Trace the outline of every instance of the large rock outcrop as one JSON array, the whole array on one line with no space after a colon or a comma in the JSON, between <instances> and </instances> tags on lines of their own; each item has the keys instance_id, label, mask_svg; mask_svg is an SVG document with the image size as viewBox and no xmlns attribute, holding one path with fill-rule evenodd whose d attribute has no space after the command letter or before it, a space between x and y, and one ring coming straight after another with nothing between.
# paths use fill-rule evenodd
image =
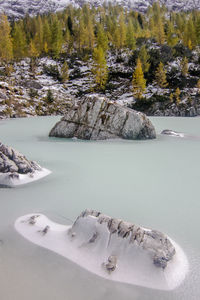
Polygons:
<instances>
[{"instance_id":1,"label":"large rock outcrop","mask_svg":"<svg viewBox=\"0 0 200 300\"><path fill-rule=\"evenodd\" d=\"M7 146L0 142L0 185L5 185L12 186L21 184L36 180L49 174L51 172L46 169L41 168L37 163L33 161L29 161L26 157L19 152L10 147Z\"/></svg>"},{"instance_id":2,"label":"large rock outcrop","mask_svg":"<svg viewBox=\"0 0 200 300\"><path fill-rule=\"evenodd\" d=\"M144 114L108 101L103 97L90 96L85 98L84 100L73 106L57 124L51 129L49 136L54 137L60 137L71 138L76 137L80 139L93 140L99 140L119 138L128 139L152 139L156 137L155 129L150 121Z\"/></svg>"}]
</instances>

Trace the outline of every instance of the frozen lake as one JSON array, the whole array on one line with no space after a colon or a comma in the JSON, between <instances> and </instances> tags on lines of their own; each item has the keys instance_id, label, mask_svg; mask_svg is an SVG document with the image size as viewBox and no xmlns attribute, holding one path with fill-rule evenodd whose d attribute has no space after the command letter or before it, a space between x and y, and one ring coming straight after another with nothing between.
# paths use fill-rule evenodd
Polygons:
<instances>
[{"instance_id":1,"label":"frozen lake","mask_svg":"<svg viewBox=\"0 0 200 300\"><path fill-rule=\"evenodd\" d=\"M59 117L40 117L36 118L6 120L0 122L0 140L25 154L30 159L35 160L42 166L51 170L52 174L42 180L16 188L0 189L0 300L47 300L136 300L178 300L195 300L200 299L200 236L198 232L200 225L200 199L199 195L200 163L200 118L151 118L158 134L164 129L170 129L186 133L192 136L184 139L169 136L159 135L156 140L146 141L124 141L87 142L52 138L48 138L48 133ZM182 247L188 258L190 266L190 270L183 284L173 291L159 291L105 280L83 269L59 255L31 243L18 234L14 228L14 222L20 216L34 212L40 212L57 222L69 225L84 208L95 209L111 216L123 219L142 226L159 230L167 234Z\"/></svg>"}]
</instances>

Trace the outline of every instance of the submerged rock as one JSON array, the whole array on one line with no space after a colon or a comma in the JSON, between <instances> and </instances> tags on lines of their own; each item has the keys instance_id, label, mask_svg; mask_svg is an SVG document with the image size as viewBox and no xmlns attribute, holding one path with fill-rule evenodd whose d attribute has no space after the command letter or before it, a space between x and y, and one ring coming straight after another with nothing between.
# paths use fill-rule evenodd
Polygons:
<instances>
[{"instance_id":1,"label":"submerged rock","mask_svg":"<svg viewBox=\"0 0 200 300\"><path fill-rule=\"evenodd\" d=\"M130 139L151 139L156 138L155 129L150 121L143 113L137 112L129 108L108 101L102 97L90 96L92 97L86 97L78 106L74 105L56 125L52 129L48 135L52 137L60 137L71 138L76 137L80 139L93 140L100 140L117 138Z\"/></svg>"},{"instance_id":2,"label":"submerged rock","mask_svg":"<svg viewBox=\"0 0 200 300\"><path fill-rule=\"evenodd\" d=\"M0 185L5 185L12 186L25 183L36 180L49 174L51 172L46 169L41 168L37 163L33 161L29 161L26 157L19 152L10 147L7 146L0 142Z\"/></svg>"},{"instance_id":3,"label":"submerged rock","mask_svg":"<svg viewBox=\"0 0 200 300\"><path fill-rule=\"evenodd\" d=\"M177 132L172 130L166 129L162 131L161 134L172 136L179 137L184 137L184 133Z\"/></svg>"}]
</instances>

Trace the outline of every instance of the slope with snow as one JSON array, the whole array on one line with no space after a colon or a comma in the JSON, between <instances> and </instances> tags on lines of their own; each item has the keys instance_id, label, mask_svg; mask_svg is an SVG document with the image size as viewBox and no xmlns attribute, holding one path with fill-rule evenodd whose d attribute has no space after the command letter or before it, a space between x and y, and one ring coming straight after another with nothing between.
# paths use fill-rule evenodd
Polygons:
<instances>
[{"instance_id":1,"label":"slope with snow","mask_svg":"<svg viewBox=\"0 0 200 300\"><path fill-rule=\"evenodd\" d=\"M39 13L41 14L49 12L55 12L63 9L67 6L71 4L72 6L79 7L83 6L86 2L97 7L102 5L105 2L111 2L114 4L118 4L126 8L130 8L135 9L141 12L145 12L150 5L152 5L155 0L106 0L108 1L100 0L0 0L0 12L6 14L11 17L20 18L26 15L27 13L31 15L35 15ZM171 10L185 10L200 9L200 0L160 0L160 4L164 4Z\"/></svg>"}]
</instances>

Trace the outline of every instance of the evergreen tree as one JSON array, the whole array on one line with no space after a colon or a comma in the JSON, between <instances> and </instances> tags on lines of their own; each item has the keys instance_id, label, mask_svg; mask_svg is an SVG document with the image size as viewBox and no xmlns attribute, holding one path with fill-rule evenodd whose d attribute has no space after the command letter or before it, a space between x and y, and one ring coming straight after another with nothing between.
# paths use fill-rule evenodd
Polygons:
<instances>
[{"instance_id":1,"label":"evergreen tree","mask_svg":"<svg viewBox=\"0 0 200 300\"><path fill-rule=\"evenodd\" d=\"M31 58L35 58L38 57L39 53L35 46L34 41L31 39L29 46L29 55Z\"/></svg>"},{"instance_id":2,"label":"evergreen tree","mask_svg":"<svg viewBox=\"0 0 200 300\"><path fill-rule=\"evenodd\" d=\"M107 81L108 75L107 64L104 51L103 50L100 46L99 48L95 48L93 52L93 62L92 73L94 74L95 78L95 82L97 86L100 90L104 90Z\"/></svg>"},{"instance_id":3,"label":"evergreen tree","mask_svg":"<svg viewBox=\"0 0 200 300\"><path fill-rule=\"evenodd\" d=\"M184 57L181 62L181 73L185 78L187 76L188 72L188 59L185 57Z\"/></svg>"},{"instance_id":4,"label":"evergreen tree","mask_svg":"<svg viewBox=\"0 0 200 300\"><path fill-rule=\"evenodd\" d=\"M57 17L58 16L55 16L51 27L51 47L52 55L54 58L58 58L58 57L61 52L63 39L61 25Z\"/></svg>"},{"instance_id":5,"label":"evergreen tree","mask_svg":"<svg viewBox=\"0 0 200 300\"><path fill-rule=\"evenodd\" d=\"M25 33L23 29L22 23L16 23L14 24L13 35L13 49L14 57L18 59L21 59L26 56L27 52L27 45Z\"/></svg>"},{"instance_id":6,"label":"evergreen tree","mask_svg":"<svg viewBox=\"0 0 200 300\"><path fill-rule=\"evenodd\" d=\"M167 38L167 44L172 47L173 47L177 44L179 39L175 31L175 29L173 23L169 21L167 25L167 35L166 40Z\"/></svg>"},{"instance_id":7,"label":"evergreen tree","mask_svg":"<svg viewBox=\"0 0 200 300\"><path fill-rule=\"evenodd\" d=\"M126 38L126 27L125 23L124 14L122 13L120 14L119 23L119 30L120 44L120 48L123 48L125 46Z\"/></svg>"},{"instance_id":8,"label":"evergreen tree","mask_svg":"<svg viewBox=\"0 0 200 300\"><path fill-rule=\"evenodd\" d=\"M46 55L49 51L51 42L52 37L51 39L51 33L50 26L46 18L45 17L43 24L43 50Z\"/></svg>"},{"instance_id":9,"label":"evergreen tree","mask_svg":"<svg viewBox=\"0 0 200 300\"><path fill-rule=\"evenodd\" d=\"M10 33L11 33L10 25L6 16L2 14L1 16L0 14L0 59L7 62L13 58L13 50L11 37Z\"/></svg>"},{"instance_id":10,"label":"evergreen tree","mask_svg":"<svg viewBox=\"0 0 200 300\"><path fill-rule=\"evenodd\" d=\"M61 69L61 82L64 83L68 81L69 79L69 70L67 62L65 61Z\"/></svg>"},{"instance_id":11,"label":"evergreen tree","mask_svg":"<svg viewBox=\"0 0 200 300\"><path fill-rule=\"evenodd\" d=\"M179 88L178 87L175 91L174 96L176 100L176 103L179 104L181 100L180 101L180 96L181 92Z\"/></svg>"},{"instance_id":12,"label":"evergreen tree","mask_svg":"<svg viewBox=\"0 0 200 300\"><path fill-rule=\"evenodd\" d=\"M156 25L156 38L158 43L162 45L162 43L163 45L166 39L164 30L164 26L162 21L161 18L159 18L158 23Z\"/></svg>"},{"instance_id":13,"label":"evergreen tree","mask_svg":"<svg viewBox=\"0 0 200 300\"><path fill-rule=\"evenodd\" d=\"M104 52L106 52L108 48L108 40L107 35L101 24L98 24L97 29L97 48L100 47L102 48Z\"/></svg>"},{"instance_id":14,"label":"evergreen tree","mask_svg":"<svg viewBox=\"0 0 200 300\"><path fill-rule=\"evenodd\" d=\"M86 35L87 47L91 50L93 50L94 46L95 40L94 32L93 23L90 17L88 20L88 21L86 29Z\"/></svg>"},{"instance_id":15,"label":"evergreen tree","mask_svg":"<svg viewBox=\"0 0 200 300\"><path fill-rule=\"evenodd\" d=\"M169 98L171 103L173 103L173 97L174 99L173 93L170 93L170 94Z\"/></svg>"},{"instance_id":16,"label":"evergreen tree","mask_svg":"<svg viewBox=\"0 0 200 300\"><path fill-rule=\"evenodd\" d=\"M136 46L136 42L134 34L134 27L132 22L130 18L128 24L127 28L126 41L126 43L127 47L132 50L135 50Z\"/></svg>"},{"instance_id":17,"label":"evergreen tree","mask_svg":"<svg viewBox=\"0 0 200 300\"><path fill-rule=\"evenodd\" d=\"M137 63L135 70L133 74L133 78L132 82L133 92L134 97L141 99L146 90L146 80L144 79L144 75L142 69L142 65L140 59L139 60L138 58Z\"/></svg>"},{"instance_id":18,"label":"evergreen tree","mask_svg":"<svg viewBox=\"0 0 200 300\"><path fill-rule=\"evenodd\" d=\"M140 50L139 54L139 58L142 64L142 68L144 73L147 73L149 69L150 65L149 61L150 57L150 56L147 51L145 45L143 45Z\"/></svg>"},{"instance_id":19,"label":"evergreen tree","mask_svg":"<svg viewBox=\"0 0 200 300\"><path fill-rule=\"evenodd\" d=\"M162 62L161 61L156 71L155 77L156 79L156 83L157 83L159 87L164 88L166 88L168 85L166 78L166 72L164 68L164 66Z\"/></svg>"}]
</instances>

